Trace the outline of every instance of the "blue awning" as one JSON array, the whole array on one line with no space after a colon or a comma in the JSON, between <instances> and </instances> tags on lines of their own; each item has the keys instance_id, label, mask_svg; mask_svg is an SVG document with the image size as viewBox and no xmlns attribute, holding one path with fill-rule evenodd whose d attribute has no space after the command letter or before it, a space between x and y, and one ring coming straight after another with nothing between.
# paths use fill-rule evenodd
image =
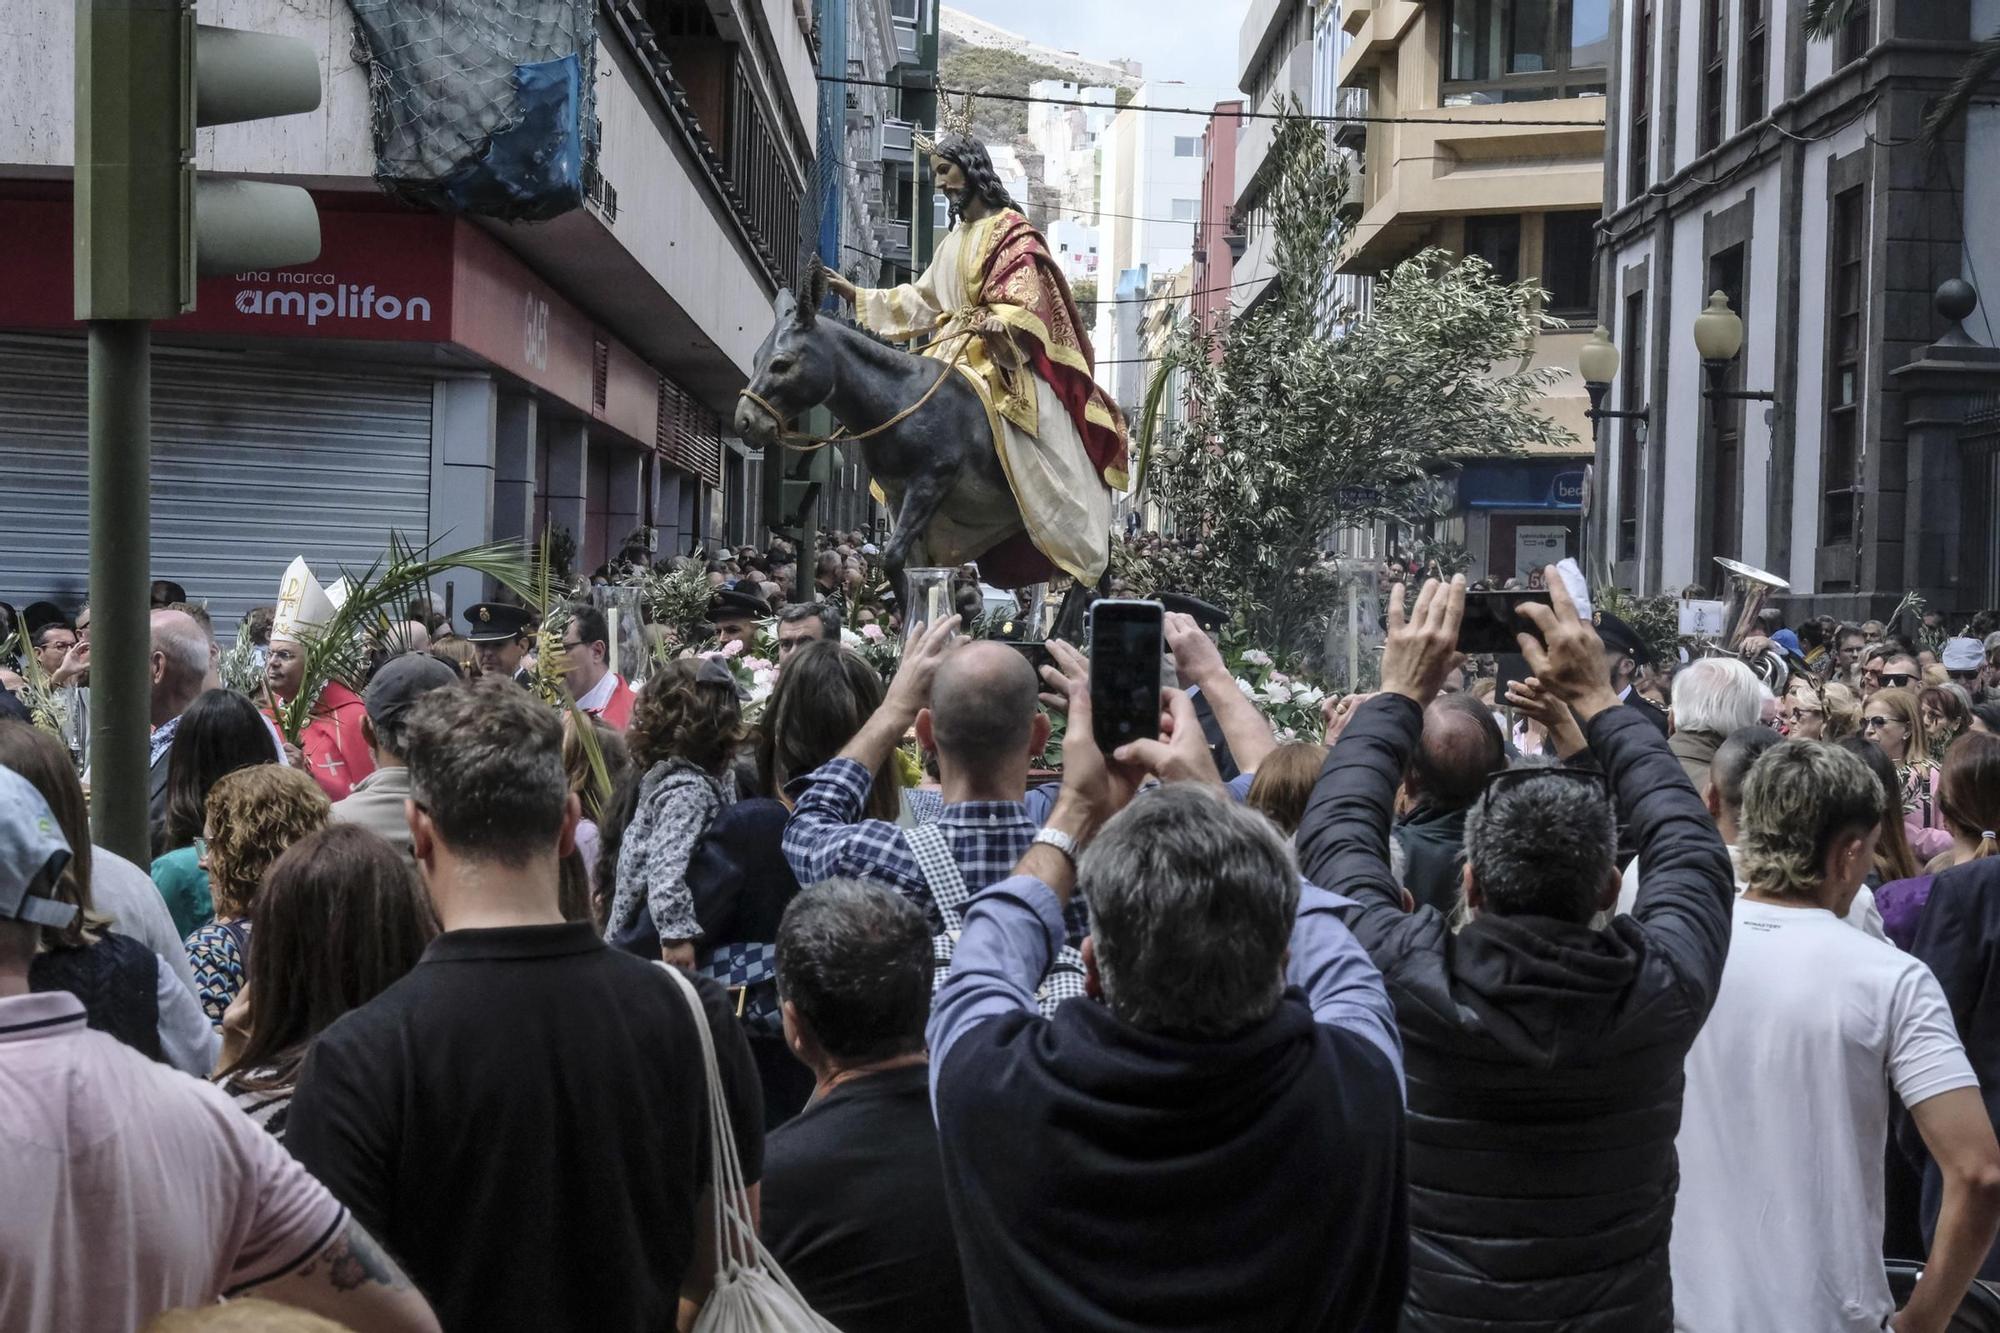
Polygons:
<instances>
[{"instance_id":1,"label":"blue awning","mask_svg":"<svg viewBox=\"0 0 2000 1333\"><path fill-rule=\"evenodd\" d=\"M1496 460L1475 460L1464 465L1457 483L1460 504L1468 508L1501 509L1580 510L1585 486L1585 460L1568 458L1524 458Z\"/></svg>"}]
</instances>

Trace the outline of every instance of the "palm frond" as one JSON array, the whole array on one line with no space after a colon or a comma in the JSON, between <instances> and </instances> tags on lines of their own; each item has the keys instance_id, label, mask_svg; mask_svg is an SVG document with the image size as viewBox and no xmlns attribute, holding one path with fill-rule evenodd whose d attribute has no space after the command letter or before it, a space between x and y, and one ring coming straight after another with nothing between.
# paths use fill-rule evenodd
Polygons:
<instances>
[{"instance_id":1,"label":"palm frond","mask_svg":"<svg viewBox=\"0 0 2000 1333\"><path fill-rule=\"evenodd\" d=\"M2000 75L2000 32L1996 32L1978 43L1967 66L1933 106L1923 123L1918 141L1927 151L1937 148L1946 132L1965 114L1987 84Z\"/></svg>"},{"instance_id":2,"label":"palm frond","mask_svg":"<svg viewBox=\"0 0 2000 1333\"><path fill-rule=\"evenodd\" d=\"M1174 366L1168 361L1155 372L1142 406L1138 446L1129 478L1130 494L1137 498L1143 488L1158 430L1161 407L1166 395Z\"/></svg>"},{"instance_id":3,"label":"palm frond","mask_svg":"<svg viewBox=\"0 0 2000 1333\"><path fill-rule=\"evenodd\" d=\"M490 577L526 598L535 592L535 573L518 542L486 543L442 555L432 555L436 542L419 548L392 531L388 551L361 574L342 568L351 590L328 624L305 632L303 673L299 691L278 710L279 727L294 745L299 739L327 685L335 682L357 690L364 684L369 664L369 644L384 640L392 625L401 621L409 599L438 577L459 568Z\"/></svg>"},{"instance_id":4,"label":"palm frond","mask_svg":"<svg viewBox=\"0 0 2000 1333\"><path fill-rule=\"evenodd\" d=\"M1810 39L1830 39L1843 27L1865 0L1807 0L1803 21L1804 34Z\"/></svg>"}]
</instances>

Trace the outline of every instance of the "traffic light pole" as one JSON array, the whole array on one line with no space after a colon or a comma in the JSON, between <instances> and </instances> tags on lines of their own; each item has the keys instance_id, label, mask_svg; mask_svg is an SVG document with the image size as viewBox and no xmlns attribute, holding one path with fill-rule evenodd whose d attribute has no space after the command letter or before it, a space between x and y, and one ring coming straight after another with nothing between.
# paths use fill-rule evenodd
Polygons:
<instances>
[{"instance_id":1,"label":"traffic light pole","mask_svg":"<svg viewBox=\"0 0 2000 1333\"><path fill-rule=\"evenodd\" d=\"M88 415L90 469L91 743L91 812L94 842L139 865L149 864L150 594L150 322L142 320L91 320L88 326Z\"/></svg>"}]
</instances>

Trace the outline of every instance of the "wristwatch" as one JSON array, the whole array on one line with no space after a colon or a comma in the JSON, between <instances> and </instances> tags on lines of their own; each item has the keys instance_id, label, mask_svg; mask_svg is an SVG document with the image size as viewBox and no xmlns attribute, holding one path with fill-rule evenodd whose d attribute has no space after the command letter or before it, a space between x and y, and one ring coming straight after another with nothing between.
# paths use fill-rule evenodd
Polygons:
<instances>
[{"instance_id":1,"label":"wristwatch","mask_svg":"<svg viewBox=\"0 0 2000 1333\"><path fill-rule=\"evenodd\" d=\"M1080 853L1077 843L1069 834L1052 827L1045 827L1038 831L1032 841L1031 845L1047 845L1064 855L1074 866L1078 860Z\"/></svg>"}]
</instances>

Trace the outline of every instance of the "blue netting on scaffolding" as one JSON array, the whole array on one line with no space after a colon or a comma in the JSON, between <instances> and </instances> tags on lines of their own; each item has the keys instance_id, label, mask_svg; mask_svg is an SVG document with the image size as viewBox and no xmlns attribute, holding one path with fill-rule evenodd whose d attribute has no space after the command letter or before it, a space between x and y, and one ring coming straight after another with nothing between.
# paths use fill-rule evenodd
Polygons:
<instances>
[{"instance_id":1,"label":"blue netting on scaffolding","mask_svg":"<svg viewBox=\"0 0 2000 1333\"><path fill-rule=\"evenodd\" d=\"M520 220L549 219L583 204L596 154L594 0L348 0L356 21L355 54L371 81L377 182L392 195L423 207Z\"/></svg>"}]
</instances>

